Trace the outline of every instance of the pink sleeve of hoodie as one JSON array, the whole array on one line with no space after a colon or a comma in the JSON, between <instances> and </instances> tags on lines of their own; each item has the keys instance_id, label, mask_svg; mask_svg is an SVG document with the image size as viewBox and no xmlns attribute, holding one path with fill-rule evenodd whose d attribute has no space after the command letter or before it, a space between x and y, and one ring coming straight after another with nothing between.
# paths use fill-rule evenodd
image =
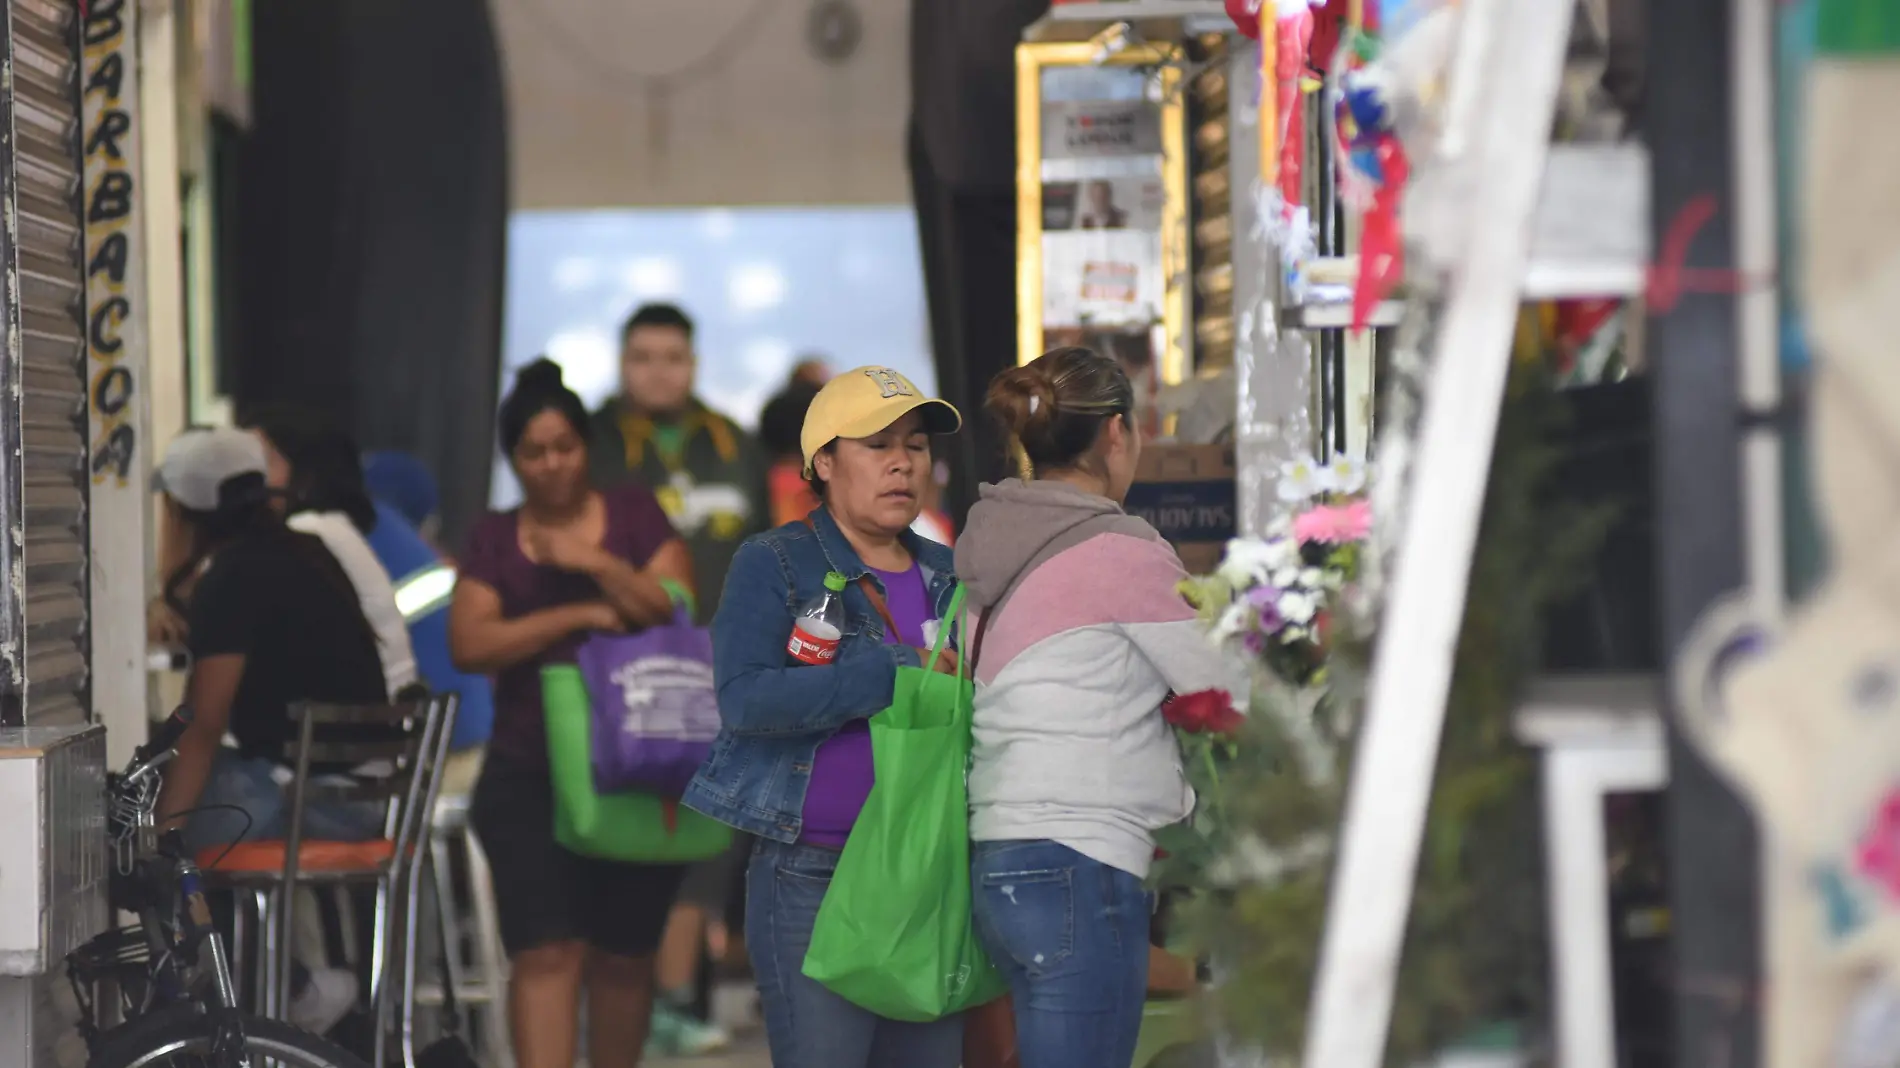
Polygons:
<instances>
[{"instance_id":1,"label":"pink sleeve of hoodie","mask_svg":"<svg viewBox=\"0 0 1900 1068\"><path fill-rule=\"evenodd\" d=\"M1104 533L1090 538L1049 558L1022 580L1002 611L986 630L981 655L974 668L976 680L987 684L1022 652L1054 635L1085 627L1114 626L1144 628L1160 627L1179 632L1209 650L1193 611L1177 588L1187 575L1172 548L1158 539L1122 533Z\"/></svg>"}]
</instances>

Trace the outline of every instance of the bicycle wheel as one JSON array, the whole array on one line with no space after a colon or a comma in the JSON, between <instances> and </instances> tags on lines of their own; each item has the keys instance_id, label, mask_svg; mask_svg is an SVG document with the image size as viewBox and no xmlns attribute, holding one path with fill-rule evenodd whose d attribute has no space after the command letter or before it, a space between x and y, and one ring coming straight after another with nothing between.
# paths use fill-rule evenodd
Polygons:
<instances>
[{"instance_id":1,"label":"bicycle wheel","mask_svg":"<svg viewBox=\"0 0 1900 1068\"><path fill-rule=\"evenodd\" d=\"M211 1027L207 1018L200 1013L167 1011L131 1021L101 1037L88 1061L88 1068L158 1068L165 1065L192 1068L210 1064ZM369 1068L362 1059L321 1038L281 1022L246 1015L242 1020L245 1051L253 1068L263 1068L267 1061L289 1068Z\"/></svg>"}]
</instances>

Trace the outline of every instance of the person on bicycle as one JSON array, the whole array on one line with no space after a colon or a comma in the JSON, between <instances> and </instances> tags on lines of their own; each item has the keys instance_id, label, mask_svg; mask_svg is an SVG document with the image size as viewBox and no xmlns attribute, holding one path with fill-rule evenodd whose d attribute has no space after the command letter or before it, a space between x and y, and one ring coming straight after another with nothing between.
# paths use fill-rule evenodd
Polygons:
<instances>
[{"instance_id":1,"label":"person on bicycle","mask_svg":"<svg viewBox=\"0 0 1900 1068\"><path fill-rule=\"evenodd\" d=\"M569 1068L575 1061L580 1004L587 992L591 1068L632 1068L641 1058L653 1011L656 952L686 869L679 865L630 863L583 856L565 849L554 837L554 797L541 683L543 665L572 661L578 644L591 632L637 629L669 622L690 594L693 568L687 548L651 490L638 480L600 491L589 480L589 419L580 398L562 383L560 368L544 358L523 369L499 413L500 444L524 491L520 508L485 515L468 537L450 610L450 648L459 669L495 676L495 720L489 751L472 800L471 821L492 863L501 937L512 965L510 998L516 1061L519 1068Z\"/></svg>"},{"instance_id":2,"label":"person on bicycle","mask_svg":"<svg viewBox=\"0 0 1900 1068\"><path fill-rule=\"evenodd\" d=\"M271 504L263 445L252 434L233 429L193 429L174 439L163 456L156 478L163 497L168 537L183 547L183 562L165 577L165 599L182 619L191 660L185 699L196 716L180 740L176 758L166 769L157 815L182 827L186 844L207 866L236 841L283 838L288 832L286 744L292 735L288 707L302 701L356 704L384 702L388 697L377 641L346 573L318 538L290 530ZM354 1005L357 983L347 971L295 968L289 1022L318 1033L328 1030ZM382 809L372 806L312 802L306 809L305 834L312 839L363 840L381 834Z\"/></svg>"}]
</instances>

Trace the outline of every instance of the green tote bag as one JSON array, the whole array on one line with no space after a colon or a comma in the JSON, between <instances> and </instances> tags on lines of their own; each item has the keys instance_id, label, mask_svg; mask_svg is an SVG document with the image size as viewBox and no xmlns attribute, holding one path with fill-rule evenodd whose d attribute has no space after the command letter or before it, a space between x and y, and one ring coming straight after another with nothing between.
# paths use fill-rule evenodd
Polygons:
<instances>
[{"instance_id":1,"label":"green tote bag","mask_svg":"<svg viewBox=\"0 0 1900 1068\"><path fill-rule=\"evenodd\" d=\"M933 1020L987 1002L1006 992L1006 983L980 946L972 922L966 775L971 746L972 685L960 667L957 676L900 666L891 706L870 720L875 782L848 839L815 922L802 973L856 1004L889 1019L918 1022ZM962 607L964 590L958 586L929 661L933 663Z\"/></svg>"},{"instance_id":2,"label":"green tote bag","mask_svg":"<svg viewBox=\"0 0 1900 1068\"><path fill-rule=\"evenodd\" d=\"M593 781L591 701L580 669L571 663L545 666L541 674L550 764L555 796L555 836L558 843L571 852L600 859L649 864L684 864L718 857L730 847L731 831L724 824L656 795L640 793L599 794Z\"/></svg>"}]
</instances>

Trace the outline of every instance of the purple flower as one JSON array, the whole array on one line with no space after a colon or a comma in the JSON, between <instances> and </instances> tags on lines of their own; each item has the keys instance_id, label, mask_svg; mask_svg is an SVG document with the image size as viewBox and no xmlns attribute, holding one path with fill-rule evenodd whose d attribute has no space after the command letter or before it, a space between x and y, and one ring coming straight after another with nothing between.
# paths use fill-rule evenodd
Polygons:
<instances>
[{"instance_id":1,"label":"purple flower","mask_svg":"<svg viewBox=\"0 0 1900 1068\"><path fill-rule=\"evenodd\" d=\"M1279 612L1278 603L1282 592L1273 586L1261 585L1247 592L1246 598L1247 604L1256 611L1258 629L1265 633L1274 633L1286 626L1286 621Z\"/></svg>"}]
</instances>

